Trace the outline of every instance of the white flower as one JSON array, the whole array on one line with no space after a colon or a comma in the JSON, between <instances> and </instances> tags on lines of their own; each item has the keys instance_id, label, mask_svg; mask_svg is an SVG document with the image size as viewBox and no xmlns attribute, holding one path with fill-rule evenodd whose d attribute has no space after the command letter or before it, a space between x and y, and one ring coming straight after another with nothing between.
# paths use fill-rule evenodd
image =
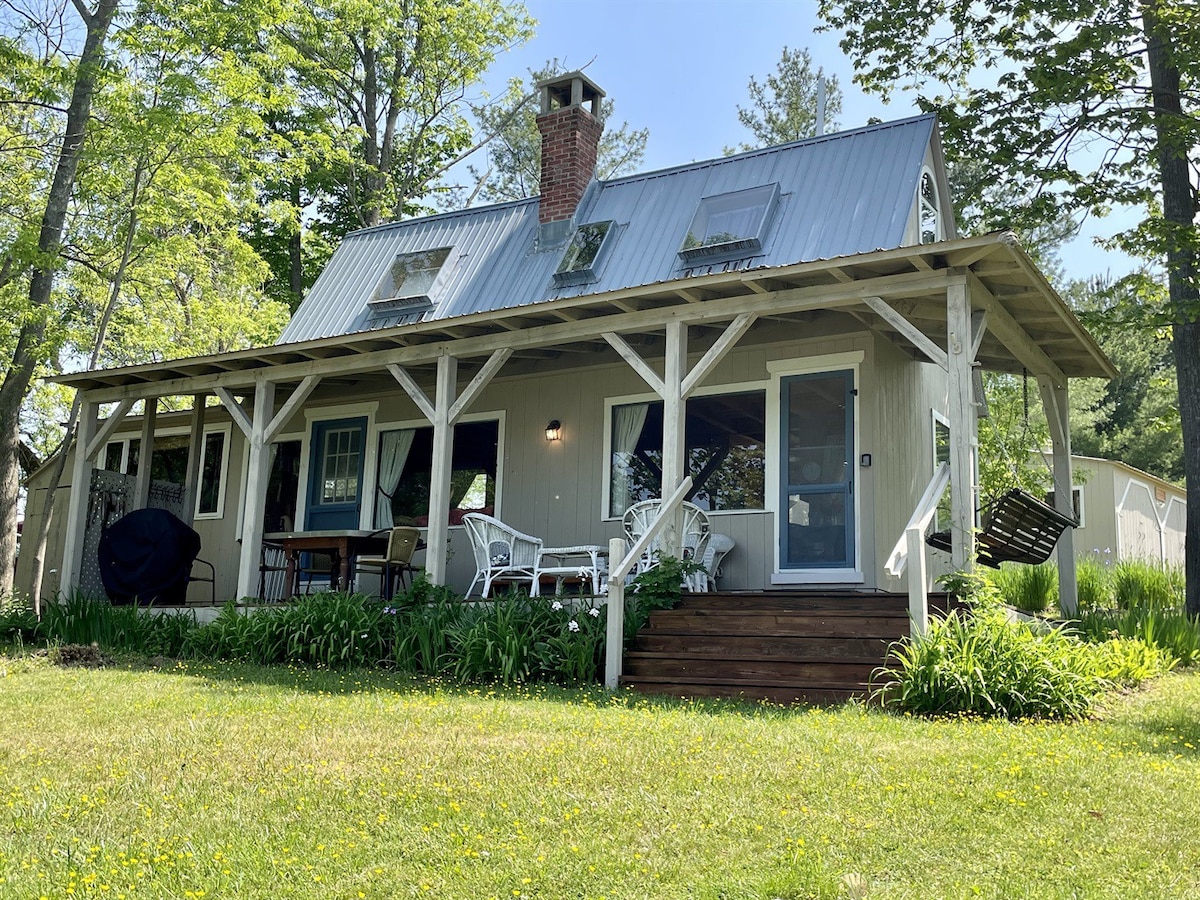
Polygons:
<instances>
[{"instance_id":1,"label":"white flower","mask_svg":"<svg viewBox=\"0 0 1200 900\"><path fill-rule=\"evenodd\" d=\"M551 604L551 609L555 611L563 610L563 604L556 600Z\"/></svg>"},{"instance_id":2,"label":"white flower","mask_svg":"<svg viewBox=\"0 0 1200 900\"><path fill-rule=\"evenodd\" d=\"M588 614L594 618L600 617L600 610L596 607L592 607Z\"/></svg>"},{"instance_id":3,"label":"white flower","mask_svg":"<svg viewBox=\"0 0 1200 900\"><path fill-rule=\"evenodd\" d=\"M580 630L580 626L576 620L572 619L568 624L568 629L572 632L577 632Z\"/></svg>"}]
</instances>

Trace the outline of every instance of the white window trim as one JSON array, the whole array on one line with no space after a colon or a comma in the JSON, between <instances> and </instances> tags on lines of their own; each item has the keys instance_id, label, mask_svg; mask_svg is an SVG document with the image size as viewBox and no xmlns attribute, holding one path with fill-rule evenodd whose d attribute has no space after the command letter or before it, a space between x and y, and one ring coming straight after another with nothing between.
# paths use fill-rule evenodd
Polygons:
<instances>
[{"instance_id":1,"label":"white window trim","mask_svg":"<svg viewBox=\"0 0 1200 900\"><path fill-rule=\"evenodd\" d=\"M200 456L193 520L218 520L224 517L231 449L231 422L221 424L206 425L203 430L200 449ZM204 458L207 451L207 435L221 432L225 436L223 457L218 478L218 510L213 513L199 513L201 489L200 480L203 476ZM131 445L133 441L140 441L141 433L124 433L119 432L107 441L101 453L106 454L108 445L117 444L122 445L120 467L121 474L128 474ZM183 426L173 426L154 430L154 438L185 436L190 435L190 428Z\"/></svg>"},{"instance_id":2,"label":"white window trim","mask_svg":"<svg viewBox=\"0 0 1200 900\"><path fill-rule=\"evenodd\" d=\"M662 402L662 398L655 392L644 392L636 394L622 395L605 398L602 452L602 466L603 472L601 497L600 520L604 522L622 522L623 516L609 516L611 492L612 415L614 406L648 402ZM769 413L770 399L770 382L765 380L708 386L696 389L689 397L703 397L752 392L760 390L765 392L768 420L766 424L768 442L770 431ZM708 517L719 517L769 512L771 504L769 495L764 498L766 505L765 509L748 509L705 511ZM769 442L765 448L766 462L765 483L769 480L770 454Z\"/></svg>"},{"instance_id":3,"label":"white window trim","mask_svg":"<svg viewBox=\"0 0 1200 900\"><path fill-rule=\"evenodd\" d=\"M853 569L783 569L781 565L779 497L782 461L777 453L772 451L768 453L766 471L767 509L774 514L772 585L806 584L813 585L823 584L838 585L865 583L862 565L862 478L856 475L855 482L859 489L854 492L854 554L856 565ZM859 391L861 384L861 370L867 354L862 350L802 358L770 361L766 365L771 377L767 398L767 446L777 450L781 444L780 423L781 410L780 405L781 382L784 377L850 370L852 374L852 389ZM860 458L862 399L860 391L854 404L853 426L854 446L848 455L851 465Z\"/></svg>"},{"instance_id":4,"label":"white window trim","mask_svg":"<svg viewBox=\"0 0 1200 900\"><path fill-rule=\"evenodd\" d=\"M200 456L197 478L194 515L194 520L215 520L224 519L229 465L232 450L231 435L231 423L213 427L205 427L201 441ZM199 508L203 490L203 476L208 445L208 435L219 433L224 434L223 450L217 485L217 508L215 512L201 513Z\"/></svg>"},{"instance_id":5,"label":"white window trim","mask_svg":"<svg viewBox=\"0 0 1200 900\"><path fill-rule=\"evenodd\" d=\"M506 419L508 413L504 410L467 413L460 416L456 424L489 421L496 421L498 430L497 447L497 458L494 515L496 519L502 519L502 503L504 476ZM407 429L432 428L432 424L424 417L415 419L397 420L378 423L373 439L373 444L377 449L383 432ZM374 522L375 502L378 498L377 482L378 476L377 467L372 472L372 477L370 521ZM464 526L449 526L453 528L461 528Z\"/></svg>"}]
</instances>

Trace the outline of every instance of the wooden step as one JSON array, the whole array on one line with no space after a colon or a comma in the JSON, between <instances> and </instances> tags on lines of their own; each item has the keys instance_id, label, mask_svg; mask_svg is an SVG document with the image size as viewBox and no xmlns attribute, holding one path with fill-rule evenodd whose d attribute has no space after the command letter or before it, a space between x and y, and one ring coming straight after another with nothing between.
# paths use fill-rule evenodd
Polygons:
<instances>
[{"instance_id":1,"label":"wooden step","mask_svg":"<svg viewBox=\"0 0 1200 900\"><path fill-rule=\"evenodd\" d=\"M824 611L793 612L774 611L715 612L677 608L652 612L647 627L656 632L682 634L835 637L876 638L886 640L896 640L910 633L907 616L829 614Z\"/></svg>"},{"instance_id":2,"label":"wooden step","mask_svg":"<svg viewBox=\"0 0 1200 900\"><path fill-rule=\"evenodd\" d=\"M625 671L632 677L646 677L673 678L685 683L752 683L785 686L817 683L865 685L883 660L856 661L850 662L773 660L755 656L734 657L723 659L692 655L664 656L657 654L632 651L625 654Z\"/></svg>"},{"instance_id":3,"label":"wooden step","mask_svg":"<svg viewBox=\"0 0 1200 900\"><path fill-rule=\"evenodd\" d=\"M761 635L739 638L731 636L688 633L676 634L647 630L642 631L632 649L670 655L687 654L713 656L736 655L750 645L758 655L768 658L780 657L796 661L837 660L882 660L890 645L889 641L878 638L836 637L806 637L787 635Z\"/></svg>"},{"instance_id":4,"label":"wooden step","mask_svg":"<svg viewBox=\"0 0 1200 900\"><path fill-rule=\"evenodd\" d=\"M909 635L908 602L905 595L846 591L688 594L675 609L654 611L625 656L622 682L641 692L683 697L730 697L786 703L835 703L869 696L871 675L884 664L893 643ZM943 594L933 605L951 603Z\"/></svg>"}]
</instances>

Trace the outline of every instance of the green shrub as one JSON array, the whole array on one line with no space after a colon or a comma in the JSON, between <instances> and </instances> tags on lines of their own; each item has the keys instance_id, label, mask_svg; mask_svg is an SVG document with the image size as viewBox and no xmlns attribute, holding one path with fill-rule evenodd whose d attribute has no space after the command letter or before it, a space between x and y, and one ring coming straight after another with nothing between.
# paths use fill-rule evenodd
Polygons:
<instances>
[{"instance_id":1,"label":"green shrub","mask_svg":"<svg viewBox=\"0 0 1200 900\"><path fill-rule=\"evenodd\" d=\"M632 641L649 620L650 615L654 610L675 608L681 600L683 579L701 568L696 562L661 555L657 564L637 575L626 590L624 639L627 644Z\"/></svg>"},{"instance_id":2,"label":"green shrub","mask_svg":"<svg viewBox=\"0 0 1200 900\"><path fill-rule=\"evenodd\" d=\"M1200 663L1200 621L1188 615L1181 609L1162 609L1137 606L1131 609L1117 610L1093 610L1081 613L1075 627L1085 639L1095 642L1107 641L1115 636L1136 639L1162 650L1184 667Z\"/></svg>"},{"instance_id":3,"label":"green shrub","mask_svg":"<svg viewBox=\"0 0 1200 900\"><path fill-rule=\"evenodd\" d=\"M1108 608L1114 602L1111 581L1111 567L1107 565L1095 554L1088 554L1079 557L1076 561L1077 593L1079 611L1087 611Z\"/></svg>"},{"instance_id":4,"label":"green shrub","mask_svg":"<svg viewBox=\"0 0 1200 900\"><path fill-rule=\"evenodd\" d=\"M0 642L9 642L22 644L31 642L37 637L38 621L30 604L13 596L0 596Z\"/></svg>"},{"instance_id":5,"label":"green shrub","mask_svg":"<svg viewBox=\"0 0 1200 900\"><path fill-rule=\"evenodd\" d=\"M107 650L150 655L176 656L181 653L190 635L197 627L194 615L187 613L160 615L151 608L132 605L113 606L106 598L94 598L77 591L59 601L45 604L36 635L38 639L61 644L96 645Z\"/></svg>"},{"instance_id":6,"label":"green shrub","mask_svg":"<svg viewBox=\"0 0 1200 900\"><path fill-rule=\"evenodd\" d=\"M1159 609L1183 605L1183 596L1179 581L1170 571L1151 561L1139 560L1122 560L1113 567L1112 578L1112 587L1115 604L1121 609L1144 607Z\"/></svg>"},{"instance_id":7,"label":"green shrub","mask_svg":"<svg viewBox=\"0 0 1200 900\"><path fill-rule=\"evenodd\" d=\"M922 639L893 645L890 663L876 672L874 696L885 707L899 711L928 714L968 714L1014 718L1078 718L1086 715L1101 692L1117 684L1134 684L1170 668L1170 660L1154 647L1135 641L1101 649L1055 628L1040 634L1024 624L1008 621L1000 611L988 610L969 615L955 613L931 621L928 634Z\"/></svg>"},{"instance_id":8,"label":"green shrub","mask_svg":"<svg viewBox=\"0 0 1200 900\"><path fill-rule=\"evenodd\" d=\"M1058 601L1058 574L1056 565L1048 561L1037 565L1015 564L1006 564L991 575L1002 600L1012 606L1027 613L1043 613Z\"/></svg>"}]
</instances>

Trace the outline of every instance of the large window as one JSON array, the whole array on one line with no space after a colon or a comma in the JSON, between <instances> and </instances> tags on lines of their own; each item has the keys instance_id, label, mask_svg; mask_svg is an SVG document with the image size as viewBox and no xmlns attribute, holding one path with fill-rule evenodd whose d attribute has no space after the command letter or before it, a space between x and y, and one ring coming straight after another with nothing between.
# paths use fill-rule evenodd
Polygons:
<instances>
[{"instance_id":1,"label":"large window","mask_svg":"<svg viewBox=\"0 0 1200 900\"><path fill-rule=\"evenodd\" d=\"M200 451L200 481L195 512L196 518L218 518L223 515L225 486L228 463L229 429L219 428L205 431ZM186 433L155 435L151 464L151 480L186 485L190 438ZM105 470L136 476L141 464L141 438L125 438L111 441L106 445L103 455L103 466Z\"/></svg>"},{"instance_id":2,"label":"large window","mask_svg":"<svg viewBox=\"0 0 1200 900\"><path fill-rule=\"evenodd\" d=\"M708 511L762 509L765 505L765 391L752 391L690 398L686 403L685 444L687 470L694 482L689 501ZM632 503L662 496L661 454L663 431L663 406L661 401L617 405L612 408L609 508L610 517L620 517Z\"/></svg>"},{"instance_id":3,"label":"large window","mask_svg":"<svg viewBox=\"0 0 1200 900\"><path fill-rule=\"evenodd\" d=\"M375 511L375 527L382 528L397 524L427 525L428 521L433 443L433 427L422 427L382 432L380 438L379 459ZM473 511L494 513L498 474L499 421L490 420L477 422L460 422L454 426L453 450L451 472L450 525L460 524L462 515Z\"/></svg>"}]
</instances>

